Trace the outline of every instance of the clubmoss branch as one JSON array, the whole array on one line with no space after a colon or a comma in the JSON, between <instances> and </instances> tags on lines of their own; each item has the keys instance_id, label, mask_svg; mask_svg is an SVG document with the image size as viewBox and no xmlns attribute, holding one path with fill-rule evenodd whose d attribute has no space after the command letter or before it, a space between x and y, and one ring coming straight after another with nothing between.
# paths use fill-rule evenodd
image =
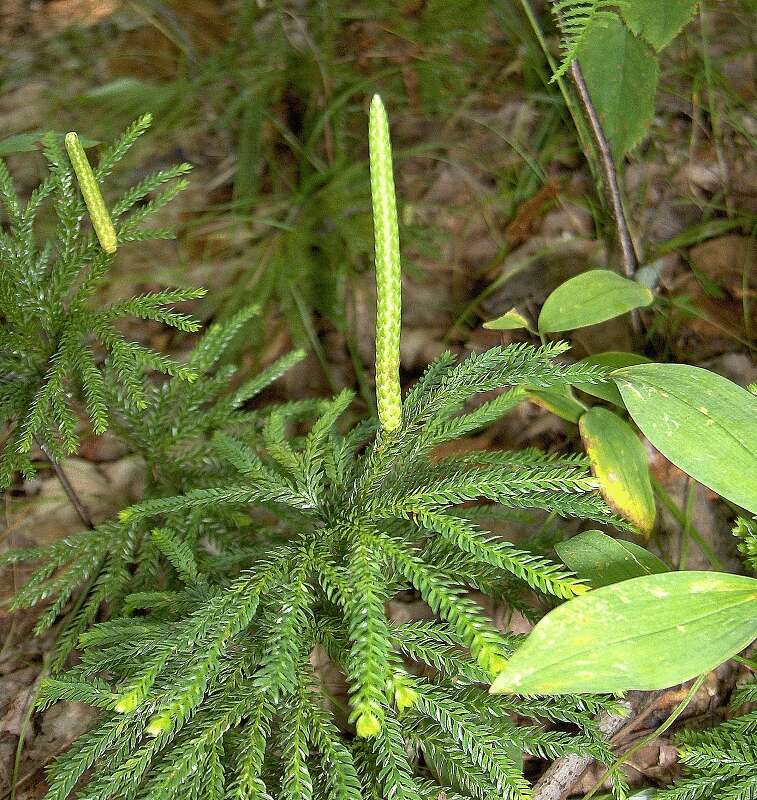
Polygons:
<instances>
[{"instance_id":1,"label":"clubmoss branch","mask_svg":"<svg viewBox=\"0 0 757 800\"><path fill-rule=\"evenodd\" d=\"M633 279L637 270L638 262L634 246L625 215L615 163L609 143L603 129L596 110L593 104L578 61L574 59L570 67L571 76L584 111L588 119L599 151L605 179L606 189L609 195L618 238L621 249L623 268L626 277ZM639 333L641 328L638 310L634 310L631 315L632 325L635 333Z\"/></svg>"}]
</instances>

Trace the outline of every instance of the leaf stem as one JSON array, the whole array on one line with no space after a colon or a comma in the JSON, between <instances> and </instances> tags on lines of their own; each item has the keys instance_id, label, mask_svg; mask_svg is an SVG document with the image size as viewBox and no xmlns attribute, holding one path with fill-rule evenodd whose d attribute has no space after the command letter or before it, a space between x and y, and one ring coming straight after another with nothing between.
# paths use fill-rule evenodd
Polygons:
<instances>
[{"instance_id":1,"label":"leaf stem","mask_svg":"<svg viewBox=\"0 0 757 800\"><path fill-rule=\"evenodd\" d=\"M594 178L598 179L598 166L592 148L585 120L577 107L564 79L561 75L554 80L559 89L566 107L571 117L577 133L580 147L588 161ZM531 7L529 0L520 0L520 4L532 30L542 50L548 65L553 75L556 73L558 66L551 53L538 20ZM545 83L549 85L549 78L545 77Z\"/></svg>"},{"instance_id":2,"label":"leaf stem","mask_svg":"<svg viewBox=\"0 0 757 800\"><path fill-rule=\"evenodd\" d=\"M654 477L650 476L655 493L665 507L679 524L696 543L714 571L726 571L723 564L710 546L705 541L703 536L676 504L673 499L661 483Z\"/></svg>"},{"instance_id":3,"label":"leaf stem","mask_svg":"<svg viewBox=\"0 0 757 800\"><path fill-rule=\"evenodd\" d=\"M570 66L570 73L586 116L589 121L600 155L604 173L606 188L610 198L618 238L622 254L624 272L627 278L633 279L637 269L638 261L626 219L613 155L596 110L593 104L578 61L573 59Z\"/></svg>"},{"instance_id":4,"label":"leaf stem","mask_svg":"<svg viewBox=\"0 0 757 800\"><path fill-rule=\"evenodd\" d=\"M600 155L601 167L610 200L618 238L622 254L624 274L633 280L638 266L638 261L623 207L616 168L610 147L587 88L578 61L574 59L571 63L570 71L584 114L579 113L562 77L557 77L556 82L575 125L580 145L588 162L595 180L599 179L596 157L587 134L584 116L588 119L593 137ZM550 52L536 17L528 0L520 0L520 4L554 75L557 70L557 66ZM638 334L642 329L638 310L634 309L631 313L632 330Z\"/></svg>"}]
</instances>

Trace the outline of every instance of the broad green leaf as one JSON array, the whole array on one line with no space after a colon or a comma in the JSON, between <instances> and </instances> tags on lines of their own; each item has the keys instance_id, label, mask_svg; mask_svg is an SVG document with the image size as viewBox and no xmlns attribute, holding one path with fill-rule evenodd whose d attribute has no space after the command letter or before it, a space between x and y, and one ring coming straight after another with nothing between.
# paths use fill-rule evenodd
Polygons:
<instances>
[{"instance_id":1,"label":"broad green leaf","mask_svg":"<svg viewBox=\"0 0 757 800\"><path fill-rule=\"evenodd\" d=\"M608 352L596 354L583 359L578 363L584 365L595 365L603 367L608 370L613 370L628 366L644 363L650 363L650 358L631 352L609 351ZM595 384L576 383L574 387L586 393L612 403L620 407L624 407L621 395L615 384L610 382Z\"/></svg>"},{"instance_id":2,"label":"broad green leaf","mask_svg":"<svg viewBox=\"0 0 757 800\"><path fill-rule=\"evenodd\" d=\"M687 365L650 363L623 368L612 373L630 415L647 438L666 458L698 481L745 509L757 513L757 397L723 377L703 369Z\"/></svg>"},{"instance_id":3,"label":"broad green leaf","mask_svg":"<svg viewBox=\"0 0 757 800\"><path fill-rule=\"evenodd\" d=\"M654 295L648 288L608 270L590 270L568 280L552 292L546 300L541 310L538 323L539 330L544 333L571 330L596 324L618 316L636 308L649 305L654 299Z\"/></svg>"},{"instance_id":4,"label":"broad green leaf","mask_svg":"<svg viewBox=\"0 0 757 800\"><path fill-rule=\"evenodd\" d=\"M636 527L645 538L649 537L654 526L656 508L651 484L647 457L644 447L631 426L611 411L596 405L583 415L579 422L579 429L594 474L599 480L601 492L608 504Z\"/></svg>"},{"instance_id":5,"label":"broad green leaf","mask_svg":"<svg viewBox=\"0 0 757 800\"><path fill-rule=\"evenodd\" d=\"M497 318L484 323L483 327L487 329L496 330L503 330L526 329L531 331L531 323L515 308L509 309L509 311Z\"/></svg>"},{"instance_id":6,"label":"broad green leaf","mask_svg":"<svg viewBox=\"0 0 757 800\"><path fill-rule=\"evenodd\" d=\"M731 574L694 571L681 571L644 576L590 591L557 607L540 621L494 681L491 692L526 694L615 693L630 690L653 690L673 686L712 669L748 646L757 637L757 579Z\"/></svg>"},{"instance_id":7,"label":"broad green leaf","mask_svg":"<svg viewBox=\"0 0 757 800\"><path fill-rule=\"evenodd\" d=\"M577 55L592 101L616 159L620 159L640 141L647 131L653 117L659 70L656 55L647 43L634 35L616 14L596 18L578 50Z\"/></svg>"},{"instance_id":8,"label":"broad green leaf","mask_svg":"<svg viewBox=\"0 0 757 800\"><path fill-rule=\"evenodd\" d=\"M585 412L585 407L579 403L566 391L561 391L557 389L550 390L533 390L528 392L528 399L552 413L572 423L577 424L580 418Z\"/></svg>"},{"instance_id":9,"label":"broad green leaf","mask_svg":"<svg viewBox=\"0 0 757 800\"><path fill-rule=\"evenodd\" d=\"M588 579L593 588L597 588L641 576L661 573L669 571L667 565L656 556L637 544L622 540L617 540L598 530L591 530L576 535L569 539L556 545L555 549L561 560L580 577Z\"/></svg>"},{"instance_id":10,"label":"broad green leaf","mask_svg":"<svg viewBox=\"0 0 757 800\"><path fill-rule=\"evenodd\" d=\"M42 138L46 131L40 130L38 131L14 135L0 140L0 157L4 157L11 154L26 152L33 152L41 147L40 143ZM99 141L82 136L80 140L83 146L87 148L99 144ZM56 135L63 143L64 133L57 133Z\"/></svg>"},{"instance_id":11,"label":"broad green leaf","mask_svg":"<svg viewBox=\"0 0 757 800\"><path fill-rule=\"evenodd\" d=\"M698 5L697 0L626 0L618 6L628 26L634 33L643 37L658 51L667 46L691 19Z\"/></svg>"},{"instance_id":12,"label":"broad green leaf","mask_svg":"<svg viewBox=\"0 0 757 800\"><path fill-rule=\"evenodd\" d=\"M25 152L31 152L37 149L42 135L39 131L34 133L17 134L0 140L0 156L4 157L10 154Z\"/></svg>"}]
</instances>

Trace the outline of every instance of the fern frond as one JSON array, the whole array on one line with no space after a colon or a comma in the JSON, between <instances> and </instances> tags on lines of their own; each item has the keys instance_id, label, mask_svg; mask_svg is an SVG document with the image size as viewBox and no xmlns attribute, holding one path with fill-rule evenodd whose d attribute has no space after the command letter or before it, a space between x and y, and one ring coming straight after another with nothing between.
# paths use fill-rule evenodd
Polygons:
<instances>
[{"instance_id":1,"label":"fern frond","mask_svg":"<svg viewBox=\"0 0 757 800\"><path fill-rule=\"evenodd\" d=\"M173 531L167 528L157 528L152 531L152 539L169 562L177 572L182 580L187 583L192 583L198 579L198 569L195 557L190 546Z\"/></svg>"},{"instance_id":2,"label":"fern frond","mask_svg":"<svg viewBox=\"0 0 757 800\"><path fill-rule=\"evenodd\" d=\"M313 800L313 787L311 774L307 763L309 751L307 745L307 719L300 704L293 703L284 706L284 724L282 728L282 747L283 771L280 800Z\"/></svg>"},{"instance_id":3,"label":"fern frond","mask_svg":"<svg viewBox=\"0 0 757 800\"><path fill-rule=\"evenodd\" d=\"M266 745L271 734L271 721L275 710L265 695L259 695L257 703L246 718L237 762L236 777L229 790L230 800L272 800L262 777Z\"/></svg>"},{"instance_id":4,"label":"fern frond","mask_svg":"<svg viewBox=\"0 0 757 800\"><path fill-rule=\"evenodd\" d=\"M193 317L162 308L162 306L203 298L207 292L203 289L176 289L174 290L165 290L135 297L112 304L103 311L98 313L98 317L105 323L124 316L129 316L161 322L184 332L196 332L200 327L200 323Z\"/></svg>"},{"instance_id":5,"label":"fern frond","mask_svg":"<svg viewBox=\"0 0 757 800\"><path fill-rule=\"evenodd\" d=\"M103 709L112 710L118 697L111 690L109 684L102 680L94 678L87 682L66 677L61 678L47 678L41 682L35 706L39 710L44 710L54 703L61 700L84 703Z\"/></svg>"},{"instance_id":6,"label":"fern frond","mask_svg":"<svg viewBox=\"0 0 757 800\"><path fill-rule=\"evenodd\" d=\"M176 178L186 175L193 167L187 163L183 163L151 174L138 184L127 191L111 208L111 215L115 219L121 216L163 184Z\"/></svg>"},{"instance_id":7,"label":"fern frond","mask_svg":"<svg viewBox=\"0 0 757 800\"><path fill-rule=\"evenodd\" d=\"M383 797L391 797L400 800L421 800L421 791L419 783L412 772L407 753L400 723L391 713L387 713L381 730L373 741L373 753L378 773L378 782L383 790Z\"/></svg>"},{"instance_id":8,"label":"fern frond","mask_svg":"<svg viewBox=\"0 0 757 800\"><path fill-rule=\"evenodd\" d=\"M123 158L136 142L149 128L152 122L152 115L148 113L141 116L129 125L124 132L101 153L98 165L94 171L97 179L101 180L109 175L117 163Z\"/></svg>"},{"instance_id":9,"label":"fern frond","mask_svg":"<svg viewBox=\"0 0 757 800\"><path fill-rule=\"evenodd\" d=\"M488 731L480 724L481 720L473 720L465 707L454 702L437 689L428 687L420 690L415 709L419 714L433 720L441 731L451 740L466 759L475 767L481 770L501 796L515 800L525 800L530 794L528 783L523 777L520 766L514 763L509 752L503 748L495 735Z\"/></svg>"},{"instance_id":10,"label":"fern frond","mask_svg":"<svg viewBox=\"0 0 757 800\"><path fill-rule=\"evenodd\" d=\"M326 711L318 705L319 699L302 694L300 700L307 725L307 737L320 754L322 762L323 781L328 785L326 796L329 800L363 800L362 786L355 767L354 760L351 753L342 740L339 731Z\"/></svg>"},{"instance_id":11,"label":"fern frond","mask_svg":"<svg viewBox=\"0 0 757 800\"><path fill-rule=\"evenodd\" d=\"M599 20L611 18L615 15L611 9L616 8L622 5L623 0L552 0L551 7L561 33L561 61L550 80L554 81L561 77L569 68L572 61L577 57L580 47L590 34L592 25Z\"/></svg>"},{"instance_id":12,"label":"fern frond","mask_svg":"<svg viewBox=\"0 0 757 800\"><path fill-rule=\"evenodd\" d=\"M265 638L266 645L258 670L253 679L253 684L261 693L271 698L274 703L278 702L282 694L290 695L296 690L298 678L297 671L299 662L308 642L308 632L311 627L309 617L312 595L307 583L307 571L310 564L306 562L295 567L288 577L284 586L285 595L274 612L270 627L264 625L259 635Z\"/></svg>"}]
</instances>

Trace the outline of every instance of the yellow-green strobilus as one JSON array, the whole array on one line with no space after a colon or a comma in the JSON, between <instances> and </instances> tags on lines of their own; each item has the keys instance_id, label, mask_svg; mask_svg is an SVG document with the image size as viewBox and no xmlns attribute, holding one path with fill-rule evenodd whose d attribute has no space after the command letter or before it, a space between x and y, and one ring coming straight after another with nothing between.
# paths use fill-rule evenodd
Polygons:
<instances>
[{"instance_id":1,"label":"yellow-green strobilus","mask_svg":"<svg viewBox=\"0 0 757 800\"><path fill-rule=\"evenodd\" d=\"M117 249L117 238L116 231L93 171L78 136L75 132L69 132L65 137L65 146L78 181L80 189L89 213L95 233L104 251L110 254L115 253Z\"/></svg>"}]
</instances>

